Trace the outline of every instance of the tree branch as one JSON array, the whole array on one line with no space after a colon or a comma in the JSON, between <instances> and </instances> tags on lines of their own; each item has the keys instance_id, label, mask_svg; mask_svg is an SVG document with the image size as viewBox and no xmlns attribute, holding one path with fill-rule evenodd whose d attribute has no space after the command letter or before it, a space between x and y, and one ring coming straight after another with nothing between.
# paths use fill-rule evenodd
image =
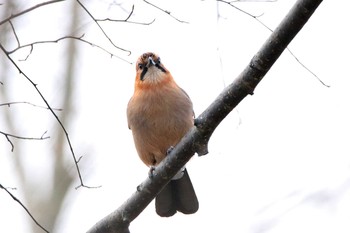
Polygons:
<instances>
[{"instance_id":1,"label":"tree branch","mask_svg":"<svg viewBox=\"0 0 350 233\"><path fill-rule=\"evenodd\" d=\"M48 43L57 43L62 40L70 39L77 40L81 42L85 43L93 47L96 47L110 55L110 57L115 57L121 60L130 64L132 64L132 63L120 57L115 54L110 52L106 49L102 47L87 40L86 40L82 38L86 35L84 34L80 35L82 36L64 36L54 40L35 41L35 42L30 43L22 45L20 45L18 38L17 40L17 35L16 38L18 43L17 47L9 51L6 52L9 54L11 54L15 52L20 49L27 48L25 47L30 47L30 50L28 55L23 59L20 60L25 62L32 53L34 49L34 45ZM13 31L15 35L16 35L14 28L13 27Z\"/></svg>"},{"instance_id":2,"label":"tree branch","mask_svg":"<svg viewBox=\"0 0 350 233\"><path fill-rule=\"evenodd\" d=\"M134 5L133 5L131 10L129 14L126 18L127 19L121 20L108 18L102 19L94 19L97 21L102 22L106 21L115 22L122 22L134 24L145 25L152 25L150 24L154 23L155 19L154 18L151 22L147 23L138 22L130 21L129 20L132 15L134 11Z\"/></svg>"},{"instance_id":3,"label":"tree branch","mask_svg":"<svg viewBox=\"0 0 350 233\"><path fill-rule=\"evenodd\" d=\"M86 7L78 0L75 1L81 6L81 7L90 17L96 24L100 30L112 45L116 48L125 52L129 53L130 56L131 52L132 51L127 50L117 46L118 45L115 45L111 38L110 38L104 30L99 23Z\"/></svg>"},{"instance_id":4,"label":"tree branch","mask_svg":"<svg viewBox=\"0 0 350 233\"><path fill-rule=\"evenodd\" d=\"M165 186L181 167L183 167L194 154L196 152L200 155L208 154L207 144L213 132L220 123L248 94L252 95L255 88L296 35L302 28L322 1L323 0L298 0L287 15L246 67L234 82L224 89L216 99L195 121L195 125L184 137L171 152L155 169L152 179L148 178L138 187L136 192L123 204L116 210L95 224L87 233L125 233L129 232L128 226L146 207L163 187Z\"/></svg>"},{"instance_id":5,"label":"tree branch","mask_svg":"<svg viewBox=\"0 0 350 233\"><path fill-rule=\"evenodd\" d=\"M167 14L171 17L177 21L181 23L189 23L189 22L181 20L172 15L170 11L166 10L163 9L157 6L156 5L145 0L144 1L144 2L163 12Z\"/></svg>"},{"instance_id":6,"label":"tree branch","mask_svg":"<svg viewBox=\"0 0 350 233\"><path fill-rule=\"evenodd\" d=\"M27 213L30 217L35 223L38 227L39 227L45 232L49 233L49 231L44 228L33 216L30 212L20 200L16 197L6 188L0 184L0 188L4 190L11 196L11 198L19 204L21 205L21 206Z\"/></svg>"},{"instance_id":7,"label":"tree branch","mask_svg":"<svg viewBox=\"0 0 350 233\"><path fill-rule=\"evenodd\" d=\"M2 131L0 131L0 134L3 134L9 143L10 143L11 147L11 152L15 151L14 150L14 145L12 141L11 142L10 137L13 138L27 140L44 140L50 138L49 136L43 136L48 132L46 131L44 132L41 137L28 137L20 136L8 133L6 133Z\"/></svg>"},{"instance_id":8,"label":"tree branch","mask_svg":"<svg viewBox=\"0 0 350 233\"><path fill-rule=\"evenodd\" d=\"M263 22L258 18L263 15L263 14L256 16L257 15L253 15L241 9L234 5L233 6L233 2L243 2L241 1L233 1L217 0L217 2L225 3L239 11L251 17L258 22L264 27L271 32L273 32L274 31ZM324 86L327 87L331 87L325 83L313 72L298 59L291 50L287 47L286 49L299 64L312 75ZM275 2L273 1L268 1L271 2Z\"/></svg>"},{"instance_id":9,"label":"tree branch","mask_svg":"<svg viewBox=\"0 0 350 233\"><path fill-rule=\"evenodd\" d=\"M64 0L53 0L51 1L43 2L36 5L20 12L15 14L10 14L12 15L7 18L1 21L0 20L0 25L1 25L17 17L27 13L33 10L43 6L59 2L66 1Z\"/></svg>"},{"instance_id":10,"label":"tree branch","mask_svg":"<svg viewBox=\"0 0 350 233\"><path fill-rule=\"evenodd\" d=\"M34 107L46 109L50 109L47 107L38 105L25 101L16 101L12 102L0 103L0 107L5 106L11 107L9 106L13 105L22 104L26 104ZM53 110L57 111L61 111L64 109L58 108L52 108Z\"/></svg>"},{"instance_id":11,"label":"tree branch","mask_svg":"<svg viewBox=\"0 0 350 233\"><path fill-rule=\"evenodd\" d=\"M5 55L9 60L16 68L34 88L44 102L47 107L52 114L53 115L63 131L67 140L71 154L73 158L78 175L80 183L81 184L75 188L82 187L91 188L93 187L87 186L83 183L83 181L80 170L78 165L78 161L75 155L71 141L67 131L58 116L54 111L46 99L37 86L37 84L32 81L19 67L14 61L8 53L1 43L0 44L0 50L2 50ZM7 138L10 143L11 143L9 139Z\"/></svg>"},{"instance_id":12,"label":"tree branch","mask_svg":"<svg viewBox=\"0 0 350 233\"><path fill-rule=\"evenodd\" d=\"M23 45L21 45L15 29L13 24L11 20L38 8L43 6L59 2L66 1L64 0L53 0L51 1L43 2L27 9L20 12L12 15L5 19L0 21L0 25L5 24L3 23L9 22L10 25L15 37L17 43L17 47L11 51L7 51L8 54L11 54L22 48L26 47L30 47L29 53L25 59L22 59L22 61L28 59L32 52L35 44L46 43L56 43L61 40L68 39L74 39L98 48L109 54L111 57L115 57L120 59L130 64L130 62L108 51L100 46L93 43L84 39L83 40L84 34L78 37L76 36L64 36L55 40L45 41L39 41ZM149 23L145 23L133 22L127 20L132 16L134 9L134 5L131 11L126 19L122 20L107 19L103 19L99 20L94 18L94 17L84 5L78 0L76 1L79 5L92 19L96 23L100 30L113 46L118 49L126 52L131 53L130 51L122 48L115 45L111 39L106 33L99 23L99 21L125 22L144 25L149 25L153 23L155 19ZM0 84L3 84L2 81Z\"/></svg>"}]
</instances>

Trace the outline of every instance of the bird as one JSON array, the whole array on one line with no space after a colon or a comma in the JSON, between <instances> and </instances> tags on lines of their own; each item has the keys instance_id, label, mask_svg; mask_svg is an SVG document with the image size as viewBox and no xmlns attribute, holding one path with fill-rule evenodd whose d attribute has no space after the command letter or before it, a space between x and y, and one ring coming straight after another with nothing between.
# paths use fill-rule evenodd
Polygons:
<instances>
[{"instance_id":1,"label":"bird","mask_svg":"<svg viewBox=\"0 0 350 233\"><path fill-rule=\"evenodd\" d=\"M188 95L182 88L178 86L168 69L163 64L159 56L152 52L148 52L141 55L136 62L136 75L133 94L127 105L127 115L128 127L131 129L136 149L139 156L143 163L152 169L162 161L194 124L194 114L192 101ZM192 214L198 211L199 205L196 194L186 168L184 166L161 191L156 195L155 201L156 213L162 217L171 217L179 211L184 214Z\"/></svg>"}]
</instances>

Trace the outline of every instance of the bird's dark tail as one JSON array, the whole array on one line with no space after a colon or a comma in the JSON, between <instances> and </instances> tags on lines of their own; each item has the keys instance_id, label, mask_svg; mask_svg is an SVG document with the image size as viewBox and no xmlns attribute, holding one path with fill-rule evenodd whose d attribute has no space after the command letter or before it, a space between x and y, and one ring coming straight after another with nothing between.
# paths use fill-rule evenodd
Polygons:
<instances>
[{"instance_id":1,"label":"bird's dark tail","mask_svg":"<svg viewBox=\"0 0 350 233\"><path fill-rule=\"evenodd\" d=\"M173 215L178 211L187 214L192 214L198 211L199 205L198 200L196 195L191 181L186 169L184 169L182 177L178 179L172 180L169 182L157 196L155 201L156 205L156 213L162 217L169 217Z\"/></svg>"}]
</instances>

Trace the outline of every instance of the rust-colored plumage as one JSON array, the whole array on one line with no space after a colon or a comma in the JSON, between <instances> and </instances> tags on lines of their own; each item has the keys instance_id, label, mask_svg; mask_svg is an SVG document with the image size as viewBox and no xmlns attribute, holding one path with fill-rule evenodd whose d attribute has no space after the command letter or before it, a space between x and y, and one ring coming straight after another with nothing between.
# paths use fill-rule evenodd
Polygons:
<instances>
[{"instance_id":1,"label":"rust-colored plumage","mask_svg":"<svg viewBox=\"0 0 350 233\"><path fill-rule=\"evenodd\" d=\"M128 104L127 111L128 125L132 132L137 151L142 161L148 166L155 166L165 157L169 148L176 145L193 125L193 113L192 102L188 96L175 82L171 74L160 61L160 59L155 53L145 53L137 60L136 67L136 75L134 93ZM186 169L184 169L156 196L156 211L161 216L171 216L178 211L188 214L195 213L198 209L198 201Z\"/></svg>"}]
</instances>

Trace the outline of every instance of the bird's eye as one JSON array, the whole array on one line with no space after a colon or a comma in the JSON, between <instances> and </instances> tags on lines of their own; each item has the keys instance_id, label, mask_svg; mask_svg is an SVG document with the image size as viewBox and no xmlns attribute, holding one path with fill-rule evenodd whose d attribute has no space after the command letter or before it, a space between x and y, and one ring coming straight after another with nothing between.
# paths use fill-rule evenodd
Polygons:
<instances>
[{"instance_id":1,"label":"bird's eye","mask_svg":"<svg viewBox=\"0 0 350 233\"><path fill-rule=\"evenodd\" d=\"M138 67L141 71L144 67L144 65L140 63L139 62Z\"/></svg>"},{"instance_id":2,"label":"bird's eye","mask_svg":"<svg viewBox=\"0 0 350 233\"><path fill-rule=\"evenodd\" d=\"M159 56L157 62L159 65L161 62L161 60Z\"/></svg>"}]
</instances>

